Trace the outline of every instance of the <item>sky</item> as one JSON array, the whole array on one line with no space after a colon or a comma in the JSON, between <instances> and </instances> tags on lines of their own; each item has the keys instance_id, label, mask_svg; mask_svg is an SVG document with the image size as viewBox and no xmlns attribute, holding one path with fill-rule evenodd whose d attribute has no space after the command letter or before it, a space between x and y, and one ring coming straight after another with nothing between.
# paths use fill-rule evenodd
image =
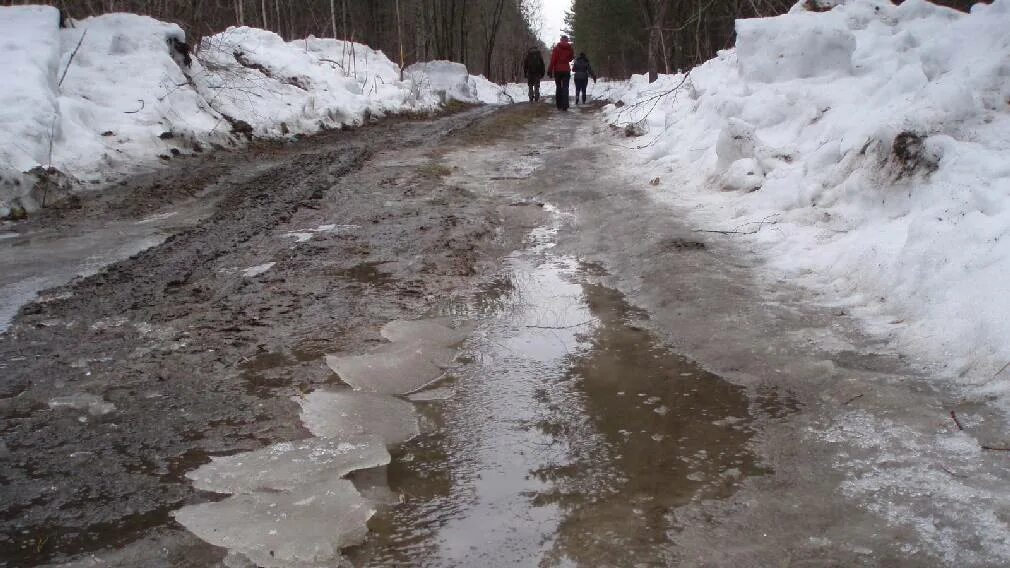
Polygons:
<instances>
[{"instance_id":1,"label":"sky","mask_svg":"<svg viewBox=\"0 0 1010 568\"><path fill-rule=\"evenodd\" d=\"M542 0L542 17L543 25L541 31L541 38L548 47L552 46L559 40L565 12L571 7L571 0Z\"/></svg>"}]
</instances>

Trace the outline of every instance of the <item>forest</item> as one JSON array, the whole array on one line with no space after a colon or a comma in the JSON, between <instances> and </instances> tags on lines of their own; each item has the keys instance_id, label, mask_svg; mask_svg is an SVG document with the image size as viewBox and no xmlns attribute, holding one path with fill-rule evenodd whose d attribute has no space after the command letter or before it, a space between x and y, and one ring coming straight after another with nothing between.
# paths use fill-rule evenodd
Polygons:
<instances>
[{"instance_id":1,"label":"forest","mask_svg":"<svg viewBox=\"0 0 1010 568\"><path fill-rule=\"evenodd\" d=\"M599 75L615 78L626 78L632 74L649 72L652 81L660 73L670 73L688 69L715 56L718 50L733 47L735 39L734 26L735 19L773 16L786 13L797 0L573 0L571 9L566 16L566 26L576 45L576 50L586 52ZM974 0L942 0L934 2L967 12ZM811 11L825 11L834 3L823 0L805 0L804 6Z\"/></svg>"},{"instance_id":2,"label":"forest","mask_svg":"<svg viewBox=\"0 0 1010 568\"><path fill-rule=\"evenodd\" d=\"M53 0L46 2L61 8L70 19L111 12L133 12L179 24L195 46L201 36L219 32L230 26L245 25L272 30L290 41L311 35L352 40L379 49L403 66L419 61L442 59L464 63L473 74L482 74L496 83L521 80L521 61L528 47L539 46L547 57L549 48L538 37L542 0ZM649 73L653 80L658 74L682 71L714 57L718 50L733 47L735 19L778 15L787 12L797 0L574 0L566 16L566 31L573 37L577 51L586 51L598 75L620 80L636 73ZM832 0L804 0L806 8L817 11L829 8ZM938 0L942 4L967 12L972 0ZM0 0L0 4L39 3L26 0Z\"/></svg>"},{"instance_id":3,"label":"forest","mask_svg":"<svg viewBox=\"0 0 1010 568\"><path fill-rule=\"evenodd\" d=\"M190 43L198 46L198 38L224 30L228 27L245 25L271 30L288 40L304 38L310 35L353 40L381 50L391 59L403 66L419 61L442 59L465 63L471 72L499 82L519 80L522 57L530 46L541 45L534 30L539 11L538 2L529 0L58 0L46 2L5 1L1 4L47 3L59 7L67 17L77 19L108 12L132 12L179 24L187 33Z\"/></svg>"}]
</instances>

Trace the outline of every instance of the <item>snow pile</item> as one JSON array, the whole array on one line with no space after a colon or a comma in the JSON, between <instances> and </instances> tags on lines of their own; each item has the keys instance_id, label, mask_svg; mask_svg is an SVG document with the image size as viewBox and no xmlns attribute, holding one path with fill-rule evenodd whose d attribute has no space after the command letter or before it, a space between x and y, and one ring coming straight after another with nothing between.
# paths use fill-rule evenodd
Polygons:
<instances>
[{"instance_id":1,"label":"snow pile","mask_svg":"<svg viewBox=\"0 0 1010 568\"><path fill-rule=\"evenodd\" d=\"M638 75L607 111L609 119L634 134L653 175L670 182L668 198L691 206L708 228L741 231L768 256L770 268L826 293L829 303L850 308L903 347L941 359L946 373L989 393L1008 394L1010 372L1001 369L1010 358L1010 304L1003 279L1010 266L1010 140L1010 0L976 5L969 15L916 0L897 5L875 0L851 0L822 13L806 12L800 4L781 17L737 21L738 45L684 75L664 76L651 86Z\"/></svg>"},{"instance_id":2,"label":"snow pile","mask_svg":"<svg viewBox=\"0 0 1010 568\"><path fill-rule=\"evenodd\" d=\"M170 156L173 150L191 150L184 141L225 142L227 130L220 128L220 118L211 112L202 97L188 86L186 76L169 49L169 40L184 42L185 36L180 26L133 14L109 14L80 21L75 28L60 30L63 46L61 69L67 69L66 79L57 94L60 112L59 129L55 142L52 165L82 180L103 182L111 180L107 173L127 171L135 164L162 155ZM80 44L72 63L68 58Z\"/></svg>"},{"instance_id":3,"label":"snow pile","mask_svg":"<svg viewBox=\"0 0 1010 568\"><path fill-rule=\"evenodd\" d=\"M497 104L511 102L502 89L482 77L470 77L462 65L440 62L425 64L400 78L400 69L382 53L359 43L314 38L287 42L272 32L246 27L232 28L204 39L191 58L186 52L184 31L176 25L133 14L109 14L74 22L71 28L59 29L59 12L50 6L0 7L0 76L5 77L5 88L0 91L0 218L39 207L42 194L58 199L58 193L86 186L100 186L179 155L203 151L207 145L234 145L254 136L279 137L355 125L392 113L433 111L449 99Z\"/></svg>"},{"instance_id":4,"label":"snow pile","mask_svg":"<svg viewBox=\"0 0 1010 568\"><path fill-rule=\"evenodd\" d=\"M438 107L438 99L416 88L413 82L399 80L399 67L381 53L362 45L337 40L312 38L287 43L275 33L255 28L239 27L202 39L196 68L191 74L197 91L231 122L242 121L251 128L250 133L259 136L278 136L313 132L323 129L360 124L369 117L404 111L431 111Z\"/></svg>"},{"instance_id":5,"label":"snow pile","mask_svg":"<svg viewBox=\"0 0 1010 568\"><path fill-rule=\"evenodd\" d=\"M444 101L453 100L476 103L497 104L507 104L515 102L508 92L508 86L503 87L492 82L482 76L470 76L465 66L459 63L442 60L412 64L404 70L405 76L410 78L424 88L436 94Z\"/></svg>"}]
</instances>

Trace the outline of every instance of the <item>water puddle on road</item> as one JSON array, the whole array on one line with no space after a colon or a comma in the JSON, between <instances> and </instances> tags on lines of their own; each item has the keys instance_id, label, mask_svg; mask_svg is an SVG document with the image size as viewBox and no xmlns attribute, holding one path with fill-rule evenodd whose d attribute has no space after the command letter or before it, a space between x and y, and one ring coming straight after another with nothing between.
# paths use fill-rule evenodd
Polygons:
<instances>
[{"instance_id":1,"label":"water puddle on road","mask_svg":"<svg viewBox=\"0 0 1010 568\"><path fill-rule=\"evenodd\" d=\"M355 565L649 565L674 563L676 554L666 543L675 526L670 510L693 499L728 496L745 476L762 473L746 446L752 434L746 393L663 347L649 332L634 324L647 316L628 305L619 292L593 283L599 269L551 252L559 225L533 230L530 247L507 258L504 276L473 297L448 304L442 313L479 322L448 379L436 384L437 397L412 396L427 425L425 432L395 452L387 474L392 490L403 495L401 504L380 510L369 522L370 534L366 543L344 551Z\"/></svg>"}]
</instances>

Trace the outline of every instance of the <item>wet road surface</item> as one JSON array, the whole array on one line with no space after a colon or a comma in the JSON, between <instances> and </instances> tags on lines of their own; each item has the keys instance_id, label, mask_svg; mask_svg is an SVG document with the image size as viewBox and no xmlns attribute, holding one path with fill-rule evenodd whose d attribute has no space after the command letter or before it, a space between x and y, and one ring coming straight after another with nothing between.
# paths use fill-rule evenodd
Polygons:
<instances>
[{"instance_id":1,"label":"wet road surface","mask_svg":"<svg viewBox=\"0 0 1010 568\"><path fill-rule=\"evenodd\" d=\"M401 120L201 162L167 182L147 179L40 220L5 228L0 244L1 287L10 307L53 285L19 312L0 339L2 459L0 566L595 566L944 565L988 565L999 556L1006 507L1000 464L967 449L970 440L936 421L951 403L965 410L980 436L998 436L1003 424L990 410L924 383L920 369L797 289L763 275L744 246L693 232L682 211L651 202L648 183L621 174L621 137L607 130L590 107L560 115L545 105L518 105L501 110L470 109L435 120ZM956 525L971 514L996 521Z\"/></svg>"}]
</instances>

